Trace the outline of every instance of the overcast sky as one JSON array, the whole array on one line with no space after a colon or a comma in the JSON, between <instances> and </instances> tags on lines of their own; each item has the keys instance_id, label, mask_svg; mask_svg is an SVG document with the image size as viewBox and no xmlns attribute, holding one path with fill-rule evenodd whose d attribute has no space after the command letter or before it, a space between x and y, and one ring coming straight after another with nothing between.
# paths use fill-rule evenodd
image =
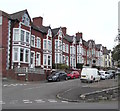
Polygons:
<instances>
[{"instance_id":1,"label":"overcast sky","mask_svg":"<svg viewBox=\"0 0 120 111\"><path fill-rule=\"evenodd\" d=\"M87 41L87 40L91 39L95 40L96 45L97 44L101 44L109 49L112 49L114 46L115 45L114 40L117 35L118 25L118 1L120 0L1 0L0 5L0 10L4 11L10 14L21 10L27 9L29 14L31 18L41 16L43 17L43 25L47 26L50 25L51 25L52 28L56 28L62 26L63 28L63 26L67 27L67 34L71 35L75 35L76 31L77 33L78 31L83 33L83 39Z\"/></svg>"}]
</instances>

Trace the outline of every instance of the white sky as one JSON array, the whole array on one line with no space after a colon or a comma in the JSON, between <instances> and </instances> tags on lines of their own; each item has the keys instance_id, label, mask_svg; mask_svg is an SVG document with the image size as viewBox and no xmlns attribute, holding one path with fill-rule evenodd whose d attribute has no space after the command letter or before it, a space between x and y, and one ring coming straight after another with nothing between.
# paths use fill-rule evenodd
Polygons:
<instances>
[{"instance_id":1,"label":"white sky","mask_svg":"<svg viewBox=\"0 0 120 111\"><path fill-rule=\"evenodd\" d=\"M101 44L109 49L112 49L114 46L115 45L114 40L117 35L118 27L118 1L120 0L1 0L0 5L0 10L4 11L10 14L12 13L26 9L27 9L29 14L31 18L41 16L43 17L43 25L47 26L50 25L51 25L52 28L56 28L62 26L63 28L63 26L67 27L67 34L71 35L75 35L76 31L77 33L78 31L83 33L83 39L87 41L87 40L91 39L95 40L96 45L97 44Z\"/></svg>"}]
</instances>

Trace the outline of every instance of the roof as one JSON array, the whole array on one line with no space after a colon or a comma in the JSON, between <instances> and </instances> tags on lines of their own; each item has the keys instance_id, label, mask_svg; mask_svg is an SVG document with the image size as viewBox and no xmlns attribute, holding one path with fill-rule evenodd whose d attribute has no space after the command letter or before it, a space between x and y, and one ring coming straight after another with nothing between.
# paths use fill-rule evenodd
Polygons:
<instances>
[{"instance_id":1,"label":"roof","mask_svg":"<svg viewBox=\"0 0 120 111\"><path fill-rule=\"evenodd\" d=\"M20 20L21 18L24 14L25 13L27 13L29 17L30 18L29 14L28 14L27 9L21 11L11 14L10 13L11 19L15 19Z\"/></svg>"},{"instance_id":2,"label":"roof","mask_svg":"<svg viewBox=\"0 0 120 111\"><path fill-rule=\"evenodd\" d=\"M71 36L67 34L64 36L64 40L65 39L69 42L73 42L73 37L75 36Z\"/></svg>"},{"instance_id":3,"label":"roof","mask_svg":"<svg viewBox=\"0 0 120 111\"><path fill-rule=\"evenodd\" d=\"M57 35L57 34L60 29L60 28L61 27L52 29L53 37L56 35Z\"/></svg>"}]
</instances>

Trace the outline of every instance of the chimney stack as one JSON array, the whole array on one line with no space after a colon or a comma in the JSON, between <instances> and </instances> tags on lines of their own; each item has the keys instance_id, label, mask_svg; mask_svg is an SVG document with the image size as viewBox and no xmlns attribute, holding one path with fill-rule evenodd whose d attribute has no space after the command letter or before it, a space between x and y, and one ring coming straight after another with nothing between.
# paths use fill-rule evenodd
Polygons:
<instances>
[{"instance_id":1,"label":"chimney stack","mask_svg":"<svg viewBox=\"0 0 120 111\"><path fill-rule=\"evenodd\" d=\"M65 36L66 34L67 28L66 27L62 27L62 31Z\"/></svg>"},{"instance_id":2,"label":"chimney stack","mask_svg":"<svg viewBox=\"0 0 120 111\"><path fill-rule=\"evenodd\" d=\"M80 32L76 33L76 37L78 37L82 38L82 34L83 36L82 32L78 33Z\"/></svg>"},{"instance_id":3,"label":"chimney stack","mask_svg":"<svg viewBox=\"0 0 120 111\"><path fill-rule=\"evenodd\" d=\"M39 27L41 27L43 23L43 19L40 15L40 17L37 17L33 18L33 24Z\"/></svg>"}]
</instances>

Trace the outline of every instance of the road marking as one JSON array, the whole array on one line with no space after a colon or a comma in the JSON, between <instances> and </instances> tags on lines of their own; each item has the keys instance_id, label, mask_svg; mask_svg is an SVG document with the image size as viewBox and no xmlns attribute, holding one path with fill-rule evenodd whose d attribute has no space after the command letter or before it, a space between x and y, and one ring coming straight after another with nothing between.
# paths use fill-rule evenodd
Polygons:
<instances>
[{"instance_id":1,"label":"road marking","mask_svg":"<svg viewBox=\"0 0 120 111\"><path fill-rule=\"evenodd\" d=\"M1 101L0 100L0 104L5 104L5 102Z\"/></svg>"},{"instance_id":2,"label":"road marking","mask_svg":"<svg viewBox=\"0 0 120 111\"><path fill-rule=\"evenodd\" d=\"M37 100L33 100L36 101L38 103L42 103L46 102L41 99Z\"/></svg>"},{"instance_id":3,"label":"road marking","mask_svg":"<svg viewBox=\"0 0 120 111\"><path fill-rule=\"evenodd\" d=\"M49 102L58 102L56 100L52 99L48 99Z\"/></svg>"},{"instance_id":4,"label":"road marking","mask_svg":"<svg viewBox=\"0 0 120 111\"><path fill-rule=\"evenodd\" d=\"M32 103L32 101L28 100L23 100L23 101L25 104L30 103Z\"/></svg>"},{"instance_id":5,"label":"road marking","mask_svg":"<svg viewBox=\"0 0 120 111\"><path fill-rule=\"evenodd\" d=\"M68 101L60 101L63 103L68 103Z\"/></svg>"},{"instance_id":6,"label":"road marking","mask_svg":"<svg viewBox=\"0 0 120 111\"><path fill-rule=\"evenodd\" d=\"M23 86L24 85L24 86L28 84L5 84L4 83L3 87L7 87L14 86Z\"/></svg>"}]
</instances>

